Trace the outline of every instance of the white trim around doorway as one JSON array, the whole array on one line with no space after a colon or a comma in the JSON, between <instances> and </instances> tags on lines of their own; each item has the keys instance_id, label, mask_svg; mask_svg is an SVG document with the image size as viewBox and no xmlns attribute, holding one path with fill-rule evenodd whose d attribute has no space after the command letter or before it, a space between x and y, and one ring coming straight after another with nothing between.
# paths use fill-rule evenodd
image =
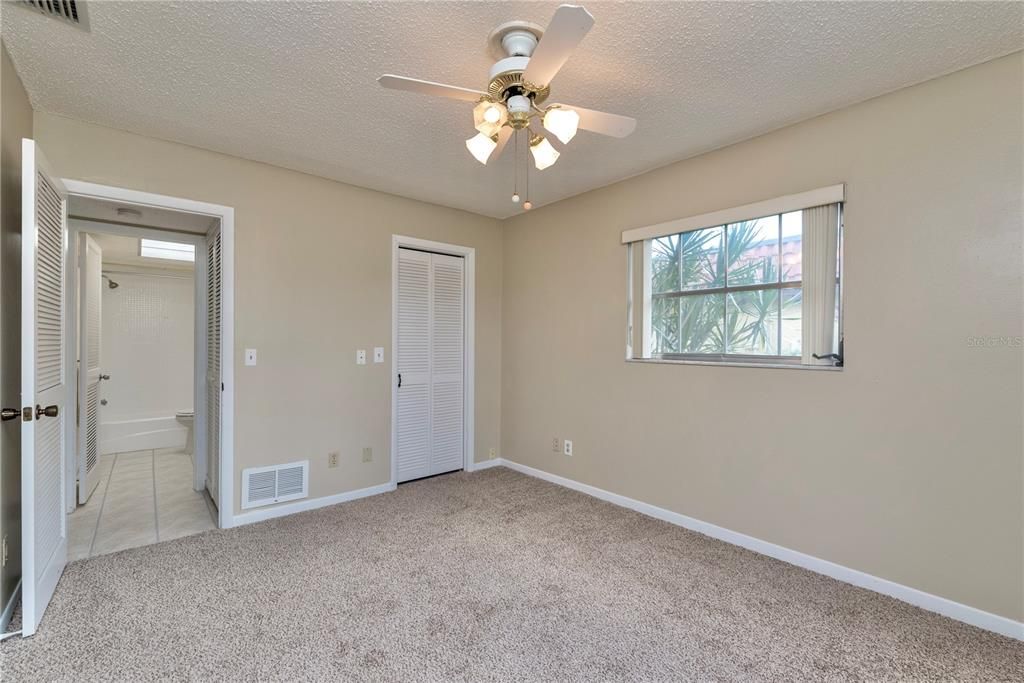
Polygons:
<instances>
[{"instance_id":1,"label":"white trim around doorway","mask_svg":"<svg viewBox=\"0 0 1024 683\"><path fill-rule=\"evenodd\" d=\"M464 412L463 469L468 472L474 469L474 451L475 413L474 408L475 386L475 248L398 235L392 235L391 288L392 292L391 339L391 410L390 443L391 476L389 483L391 487L397 486L397 392L395 388L397 375L398 285L398 266L399 248L406 248L464 257L464 284L465 328L464 349L463 408Z\"/></svg>"},{"instance_id":2,"label":"white trim around doorway","mask_svg":"<svg viewBox=\"0 0 1024 683\"><path fill-rule=\"evenodd\" d=\"M234 211L232 207L69 179L62 179L70 195L79 196L210 216L220 221L222 255L221 260L222 276L221 307L223 324L221 342L222 376L224 387L221 404L221 443L219 487L218 525L221 529L235 526L234 509L234 451L233 446L234 400ZM197 255L196 266L197 288L196 310L197 322L202 314L203 325L196 325L197 349L205 347L205 300L198 300L205 290L205 261ZM195 390L198 401L195 406L197 422L205 412L200 410L205 401L205 352L196 354L197 379L199 369L203 372L201 385L197 382ZM124 234L156 233L152 236L166 238L167 231L131 227L122 229ZM67 305L65 313L65 324L73 330L78 311L71 305ZM205 244L206 236L198 233L181 232L182 241L194 241L198 244ZM111 224L102 223L103 228L95 231L117 234L119 230ZM72 423L65 436L67 443L75 444L74 427ZM69 393L69 405L74 405L78 397L73 393ZM69 240L73 247L72 232L77 240L77 231L69 230ZM78 381L69 384L69 392L75 392ZM77 444L65 452L77 454ZM67 367L73 368L77 359L72 358ZM68 278L69 285L77 286L73 278ZM85 226L89 221L75 221ZM205 461L199 469L205 472ZM205 444L202 449L205 457Z\"/></svg>"}]
</instances>

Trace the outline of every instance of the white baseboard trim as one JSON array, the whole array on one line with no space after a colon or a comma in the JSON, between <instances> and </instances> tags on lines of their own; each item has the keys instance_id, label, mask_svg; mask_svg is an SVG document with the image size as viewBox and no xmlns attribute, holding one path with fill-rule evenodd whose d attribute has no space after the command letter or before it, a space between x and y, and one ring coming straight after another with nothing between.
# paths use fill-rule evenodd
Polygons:
<instances>
[{"instance_id":1,"label":"white baseboard trim","mask_svg":"<svg viewBox=\"0 0 1024 683\"><path fill-rule=\"evenodd\" d=\"M474 472L502 465L503 461L499 458L492 459L473 463L467 469L468 472Z\"/></svg>"},{"instance_id":2,"label":"white baseboard trim","mask_svg":"<svg viewBox=\"0 0 1024 683\"><path fill-rule=\"evenodd\" d=\"M0 616L0 634L5 634L9 626L15 610L20 599L22 582L20 578L11 595Z\"/></svg>"},{"instance_id":3,"label":"white baseboard trim","mask_svg":"<svg viewBox=\"0 0 1024 683\"><path fill-rule=\"evenodd\" d=\"M324 497L312 498L240 514L234 515L232 526L239 526L258 522L333 505L392 491L396 490L396 484L388 482L383 484Z\"/></svg>"},{"instance_id":4,"label":"white baseboard trim","mask_svg":"<svg viewBox=\"0 0 1024 683\"><path fill-rule=\"evenodd\" d=\"M1019 640L1024 640L1024 623L985 611L863 572L665 509L505 459L488 461L488 467L497 462L516 471L590 495L597 498L732 544L736 545L853 585L883 594L935 613L990 631Z\"/></svg>"}]
</instances>

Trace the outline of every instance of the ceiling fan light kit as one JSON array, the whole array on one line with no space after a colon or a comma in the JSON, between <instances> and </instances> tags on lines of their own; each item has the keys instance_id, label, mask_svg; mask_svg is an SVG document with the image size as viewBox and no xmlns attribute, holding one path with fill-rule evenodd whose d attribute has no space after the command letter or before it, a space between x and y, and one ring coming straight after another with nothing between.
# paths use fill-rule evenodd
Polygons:
<instances>
[{"instance_id":1,"label":"ceiling fan light kit","mask_svg":"<svg viewBox=\"0 0 1024 683\"><path fill-rule=\"evenodd\" d=\"M483 165L500 155L510 137L524 130L536 169L543 170L553 165L561 154L543 134L533 129L531 123L538 119L543 130L558 139L561 145L567 145L580 129L620 138L632 133L636 125L635 119L564 104L552 104L542 108L550 94L550 84L571 53L593 26L594 19L583 6L560 5L546 29L526 21L506 22L493 30L487 39L491 55L497 60L491 68L486 92L387 74L377 80L384 87L473 102L473 124L478 133L464 143L472 156ZM522 204L524 211L532 208L528 194ZM513 202L520 202L517 190L513 195Z\"/></svg>"}]
</instances>

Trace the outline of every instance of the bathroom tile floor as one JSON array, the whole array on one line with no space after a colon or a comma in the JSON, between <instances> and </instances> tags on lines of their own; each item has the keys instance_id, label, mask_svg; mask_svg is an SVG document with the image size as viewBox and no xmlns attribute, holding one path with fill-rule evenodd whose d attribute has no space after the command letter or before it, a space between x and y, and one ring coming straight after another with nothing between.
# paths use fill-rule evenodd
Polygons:
<instances>
[{"instance_id":1,"label":"bathroom tile floor","mask_svg":"<svg viewBox=\"0 0 1024 683\"><path fill-rule=\"evenodd\" d=\"M193 467L192 458L181 449L170 448L105 455L100 458L100 482L87 503L68 515L69 533L68 560L72 561L186 536L215 528L213 506L205 492L195 492L192 487Z\"/></svg>"}]
</instances>

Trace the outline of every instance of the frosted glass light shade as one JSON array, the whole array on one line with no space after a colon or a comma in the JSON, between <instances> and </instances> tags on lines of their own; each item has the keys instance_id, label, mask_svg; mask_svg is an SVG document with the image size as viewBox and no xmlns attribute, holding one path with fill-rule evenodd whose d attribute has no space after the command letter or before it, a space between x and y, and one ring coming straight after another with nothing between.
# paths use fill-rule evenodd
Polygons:
<instances>
[{"instance_id":1,"label":"frosted glass light shade","mask_svg":"<svg viewBox=\"0 0 1024 683\"><path fill-rule=\"evenodd\" d=\"M474 127L481 133L486 136L492 136L496 134L507 120L508 113L506 108L503 104L496 102L485 101L479 103L475 106L473 111L474 119Z\"/></svg>"},{"instance_id":2,"label":"frosted glass light shade","mask_svg":"<svg viewBox=\"0 0 1024 683\"><path fill-rule=\"evenodd\" d=\"M482 133L479 133L466 141L466 147L474 157L478 161L482 164L486 164L491 154L497 146L497 142L492 138L487 136Z\"/></svg>"},{"instance_id":3,"label":"frosted glass light shade","mask_svg":"<svg viewBox=\"0 0 1024 683\"><path fill-rule=\"evenodd\" d=\"M579 114L573 110L558 107L554 107L547 110L543 119L543 124L544 128L553 134L564 144L568 144L577 132L580 119Z\"/></svg>"},{"instance_id":4,"label":"frosted glass light shade","mask_svg":"<svg viewBox=\"0 0 1024 683\"><path fill-rule=\"evenodd\" d=\"M554 164L560 156L559 152L548 142L546 138L541 138L539 142L532 144L530 148L534 158L535 165L538 170L543 170Z\"/></svg>"}]
</instances>

